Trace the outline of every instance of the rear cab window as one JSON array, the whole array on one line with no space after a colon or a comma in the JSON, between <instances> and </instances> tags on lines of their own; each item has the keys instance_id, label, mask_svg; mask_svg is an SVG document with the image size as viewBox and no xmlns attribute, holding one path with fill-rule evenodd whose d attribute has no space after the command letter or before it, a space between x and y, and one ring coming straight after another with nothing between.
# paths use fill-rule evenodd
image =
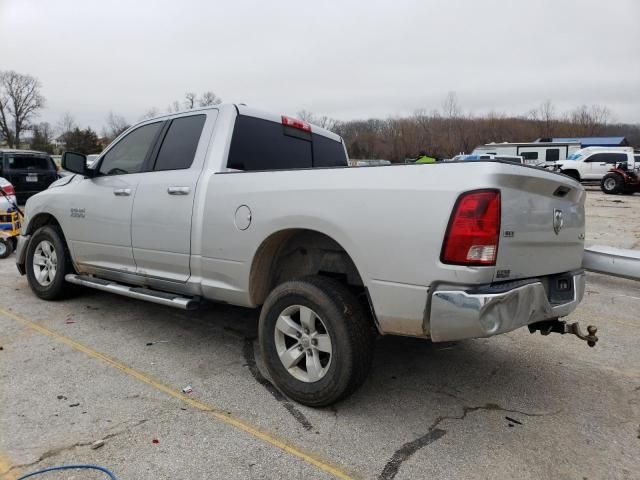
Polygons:
<instances>
[{"instance_id":1,"label":"rear cab window","mask_svg":"<svg viewBox=\"0 0 640 480\"><path fill-rule=\"evenodd\" d=\"M54 162L49 156L43 155L33 155L9 154L5 156L4 168L9 171L25 171L29 170L46 171L55 171L56 169Z\"/></svg>"},{"instance_id":2,"label":"rear cab window","mask_svg":"<svg viewBox=\"0 0 640 480\"><path fill-rule=\"evenodd\" d=\"M228 158L227 167L234 170L249 171L314 168L327 167L345 167L349 165L344 147L340 141L334 140L323 135L303 130L276 122L246 115L239 115L236 120Z\"/></svg>"}]
</instances>

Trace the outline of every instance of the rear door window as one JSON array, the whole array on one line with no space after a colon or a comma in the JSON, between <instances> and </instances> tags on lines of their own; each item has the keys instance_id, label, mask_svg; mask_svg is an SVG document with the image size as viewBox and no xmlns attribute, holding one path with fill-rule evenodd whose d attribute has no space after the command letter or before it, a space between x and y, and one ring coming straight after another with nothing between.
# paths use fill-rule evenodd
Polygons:
<instances>
[{"instance_id":1,"label":"rear door window","mask_svg":"<svg viewBox=\"0 0 640 480\"><path fill-rule=\"evenodd\" d=\"M627 155L626 153L608 153L610 154L606 154L607 158L606 162L610 164L615 164L623 162L625 162L628 160Z\"/></svg>"},{"instance_id":2,"label":"rear door window","mask_svg":"<svg viewBox=\"0 0 640 480\"><path fill-rule=\"evenodd\" d=\"M625 162L627 159L627 155L624 153L596 153L585 160L585 162L615 164L619 162Z\"/></svg>"},{"instance_id":3,"label":"rear door window","mask_svg":"<svg viewBox=\"0 0 640 480\"><path fill-rule=\"evenodd\" d=\"M241 115L237 117L230 149L227 168L246 171L265 170L295 169L319 167L347 166L347 159L342 143L320 135L285 126L280 123L248 116Z\"/></svg>"},{"instance_id":4,"label":"rear door window","mask_svg":"<svg viewBox=\"0 0 640 480\"><path fill-rule=\"evenodd\" d=\"M283 125L266 120L241 115L237 117L228 160L228 167L244 171L308 168L312 168L312 146L309 140L291 135L285 135Z\"/></svg>"},{"instance_id":5,"label":"rear door window","mask_svg":"<svg viewBox=\"0 0 640 480\"><path fill-rule=\"evenodd\" d=\"M191 165L193 161L206 118L206 115L195 115L191 116L177 118L172 121L168 129L163 141L156 160L154 170L158 171L163 170L169 170L188 169Z\"/></svg>"}]
</instances>

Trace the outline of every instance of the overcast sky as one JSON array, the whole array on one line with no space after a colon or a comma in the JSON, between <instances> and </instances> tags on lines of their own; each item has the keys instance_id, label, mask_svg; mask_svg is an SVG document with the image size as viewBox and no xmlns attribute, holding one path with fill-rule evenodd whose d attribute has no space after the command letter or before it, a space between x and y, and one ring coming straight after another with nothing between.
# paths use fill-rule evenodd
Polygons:
<instances>
[{"instance_id":1,"label":"overcast sky","mask_svg":"<svg viewBox=\"0 0 640 480\"><path fill-rule=\"evenodd\" d=\"M584 104L606 104L617 121L640 122L640 0L519 0L363 1L195 0L0 0L0 70L14 70L39 77L48 103L40 118L55 124L66 110L72 113L79 123L101 130L109 111L122 115L130 122L137 121L152 106L164 111L173 100L182 98L186 91L213 91L228 102L240 102L279 113L294 113L302 109L344 120L407 114L416 110L440 108L448 91L456 91L463 111L478 114L491 111L522 114L549 98L560 112Z\"/></svg>"}]
</instances>

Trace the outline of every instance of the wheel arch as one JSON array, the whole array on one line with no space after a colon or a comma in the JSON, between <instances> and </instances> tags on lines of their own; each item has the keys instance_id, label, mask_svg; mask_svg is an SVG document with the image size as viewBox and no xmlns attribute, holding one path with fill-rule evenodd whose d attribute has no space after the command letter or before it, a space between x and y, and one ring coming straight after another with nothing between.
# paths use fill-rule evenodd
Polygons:
<instances>
[{"instance_id":1,"label":"wheel arch","mask_svg":"<svg viewBox=\"0 0 640 480\"><path fill-rule=\"evenodd\" d=\"M47 212L37 213L33 218L32 217L29 221L24 230L23 235L31 235L38 229L44 226L48 225L52 225L58 227L62 232L62 228L60 223L55 216Z\"/></svg>"},{"instance_id":2,"label":"wheel arch","mask_svg":"<svg viewBox=\"0 0 640 480\"><path fill-rule=\"evenodd\" d=\"M583 180L578 169L573 168L569 168L567 169L562 169L560 173L564 174L573 178L579 181Z\"/></svg>"},{"instance_id":3,"label":"wheel arch","mask_svg":"<svg viewBox=\"0 0 640 480\"><path fill-rule=\"evenodd\" d=\"M320 274L335 277L340 279L350 286L365 291L365 285L362 277L352 257L341 244L328 235L316 230L304 228L290 228L274 232L263 240L252 259L249 278L249 294L251 301L254 305L261 305L273 288L284 281L303 276Z\"/></svg>"},{"instance_id":4,"label":"wheel arch","mask_svg":"<svg viewBox=\"0 0 640 480\"><path fill-rule=\"evenodd\" d=\"M55 227L60 231L64 244L65 244L73 262L73 254L70 243L67 238L61 224L55 216L48 212L39 212L29 219L27 224L22 231L22 236L31 236L40 228L46 226L51 226ZM24 265L25 258L18 259L17 263ZM27 247L23 248L23 256L26 256Z\"/></svg>"}]
</instances>

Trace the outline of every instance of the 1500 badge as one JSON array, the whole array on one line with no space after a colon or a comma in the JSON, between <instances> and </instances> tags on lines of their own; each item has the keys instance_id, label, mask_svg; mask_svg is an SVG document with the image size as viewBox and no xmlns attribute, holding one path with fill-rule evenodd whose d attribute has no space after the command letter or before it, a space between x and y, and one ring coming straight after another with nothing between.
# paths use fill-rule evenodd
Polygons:
<instances>
[{"instance_id":1,"label":"1500 badge","mask_svg":"<svg viewBox=\"0 0 640 480\"><path fill-rule=\"evenodd\" d=\"M70 216L73 218L85 218L85 209L83 208L71 208L70 211Z\"/></svg>"}]
</instances>

